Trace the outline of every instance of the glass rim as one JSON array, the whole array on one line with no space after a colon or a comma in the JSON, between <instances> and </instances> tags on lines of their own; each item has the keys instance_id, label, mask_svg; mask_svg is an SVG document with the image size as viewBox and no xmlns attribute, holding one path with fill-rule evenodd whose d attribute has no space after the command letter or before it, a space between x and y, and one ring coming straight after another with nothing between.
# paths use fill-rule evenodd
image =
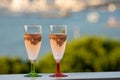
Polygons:
<instances>
[{"instance_id":1,"label":"glass rim","mask_svg":"<svg viewBox=\"0 0 120 80\"><path fill-rule=\"evenodd\" d=\"M27 28L39 28L40 30L39 34L40 33L42 33L42 29L41 31L42 27L40 24L27 24L29 25L24 25L24 32L27 33L28 33L27 30Z\"/></svg>"},{"instance_id":2,"label":"glass rim","mask_svg":"<svg viewBox=\"0 0 120 80\"><path fill-rule=\"evenodd\" d=\"M68 26L63 24L62 26L62 24L58 25L60 24L56 25L58 24L54 25L50 25L51 28L51 26L56 27L66 27Z\"/></svg>"},{"instance_id":3,"label":"glass rim","mask_svg":"<svg viewBox=\"0 0 120 80\"><path fill-rule=\"evenodd\" d=\"M55 27L58 28L56 27L60 28L64 28L65 29L65 33L63 34L67 34L67 25L63 25L62 24L58 25L51 25L49 26L50 30L50 33L54 33L52 31L54 26L55 29Z\"/></svg>"},{"instance_id":4,"label":"glass rim","mask_svg":"<svg viewBox=\"0 0 120 80\"><path fill-rule=\"evenodd\" d=\"M41 27L41 25L39 24L26 24L28 25L24 25L24 27Z\"/></svg>"}]
</instances>

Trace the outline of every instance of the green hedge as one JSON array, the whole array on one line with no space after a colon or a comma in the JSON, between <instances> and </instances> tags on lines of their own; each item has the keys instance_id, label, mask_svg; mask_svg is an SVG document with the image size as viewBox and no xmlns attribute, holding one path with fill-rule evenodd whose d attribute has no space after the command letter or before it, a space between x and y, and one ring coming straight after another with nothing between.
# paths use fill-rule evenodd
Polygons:
<instances>
[{"instance_id":1,"label":"green hedge","mask_svg":"<svg viewBox=\"0 0 120 80\"><path fill-rule=\"evenodd\" d=\"M29 69L28 65L29 67L28 62L25 62L20 59L21 58L16 58L4 57L0 57L0 74L9 74L20 73L24 73L28 72L28 67Z\"/></svg>"},{"instance_id":2,"label":"green hedge","mask_svg":"<svg viewBox=\"0 0 120 80\"><path fill-rule=\"evenodd\" d=\"M86 72L93 71L91 72L102 71L119 71L120 69L120 42L116 40L108 39L93 37L84 37L79 39L73 40L69 42L68 43L66 47L65 54L61 62L61 71L64 72ZM55 62L53 58L52 53L49 53L49 54L40 60L38 64L39 70L41 72L55 72L55 66L56 68Z\"/></svg>"},{"instance_id":3,"label":"green hedge","mask_svg":"<svg viewBox=\"0 0 120 80\"><path fill-rule=\"evenodd\" d=\"M64 72L85 72L108 71L120 71L120 41L109 39L100 38L94 37L85 37L83 38L77 39L67 42L67 44L64 57L63 58L61 61L61 71ZM30 70L30 65L29 61L24 61L19 58L18 58L0 57L0 74L5 74L28 73ZM56 68L56 64L54 59L53 58L52 53L50 52L42 58L40 56L40 58L36 63L36 71L42 73L48 73L55 72Z\"/></svg>"}]
</instances>

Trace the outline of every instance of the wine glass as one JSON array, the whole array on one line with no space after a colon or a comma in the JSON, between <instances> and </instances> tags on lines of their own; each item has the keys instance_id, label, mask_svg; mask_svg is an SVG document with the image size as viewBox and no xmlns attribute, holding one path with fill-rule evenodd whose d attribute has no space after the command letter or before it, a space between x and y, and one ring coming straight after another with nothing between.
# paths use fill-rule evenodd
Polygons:
<instances>
[{"instance_id":1,"label":"wine glass","mask_svg":"<svg viewBox=\"0 0 120 80\"><path fill-rule=\"evenodd\" d=\"M67 37L67 26L65 25L50 25L50 33L49 37L50 39L50 43L52 51L53 56L56 62L56 73L49 76L52 77L66 77L68 76L60 72L60 62L64 54L65 49L66 45Z\"/></svg>"},{"instance_id":2,"label":"wine glass","mask_svg":"<svg viewBox=\"0 0 120 80\"><path fill-rule=\"evenodd\" d=\"M31 64L31 72L23 76L28 77L38 77L42 75L39 75L39 74L35 72L35 63L37 58L39 54L39 52L41 45L42 34L41 30L41 26L39 25L25 25L24 28L24 42L27 54Z\"/></svg>"}]
</instances>

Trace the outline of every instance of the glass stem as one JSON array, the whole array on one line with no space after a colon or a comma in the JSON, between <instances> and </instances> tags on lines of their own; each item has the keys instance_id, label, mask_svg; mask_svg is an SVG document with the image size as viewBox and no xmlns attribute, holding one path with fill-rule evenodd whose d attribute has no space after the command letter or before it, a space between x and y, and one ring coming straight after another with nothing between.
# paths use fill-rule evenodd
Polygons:
<instances>
[{"instance_id":1,"label":"glass stem","mask_svg":"<svg viewBox=\"0 0 120 80\"><path fill-rule=\"evenodd\" d=\"M31 73L34 74L35 72L35 62L33 61L31 61Z\"/></svg>"},{"instance_id":2,"label":"glass stem","mask_svg":"<svg viewBox=\"0 0 120 80\"><path fill-rule=\"evenodd\" d=\"M60 62L57 62L56 65L56 73L60 73Z\"/></svg>"}]
</instances>

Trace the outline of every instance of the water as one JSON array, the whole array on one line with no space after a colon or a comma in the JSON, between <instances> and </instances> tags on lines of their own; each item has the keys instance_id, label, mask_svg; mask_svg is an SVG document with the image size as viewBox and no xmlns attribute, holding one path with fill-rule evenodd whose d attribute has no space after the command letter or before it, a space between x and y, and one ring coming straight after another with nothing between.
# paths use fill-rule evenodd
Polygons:
<instances>
[{"instance_id":1,"label":"water","mask_svg":"<svg viewBox=\"0 0 120 80\"><path fill-rule=\"evenodd\" d=\"M120 12L119 10L117 11L112 13L106 12L108 11L104 12L98 11L99 15L99 21L96 23L90 23L86 20L86 16L90 11L86 11L74 13L73 12L70 16L62 18L45 18L35 15L36 14L25 16L24 15L18 16L13 16L9 15L5 16L0 16L0 56L6 56L15 57L17 56L23 59L27 59L27 55L25 49L23 40L24 28L23 28L25 24L41 24L42 26L42 43L40 51L40 56L43 56L50 51L51 51L49 41L49 25L54 24L64 24L68 25L68 40L74 39L73 38L73 30L76 28L79 32L80 30L80 37L85 35L87 34L92 35L103 36L107 36L113 38L120 39L120 26L115 28L108 28L106 24L108 20L108 17L112 15L113 16L117 18L120 22Z\"/></svg>"}]
</instances>

